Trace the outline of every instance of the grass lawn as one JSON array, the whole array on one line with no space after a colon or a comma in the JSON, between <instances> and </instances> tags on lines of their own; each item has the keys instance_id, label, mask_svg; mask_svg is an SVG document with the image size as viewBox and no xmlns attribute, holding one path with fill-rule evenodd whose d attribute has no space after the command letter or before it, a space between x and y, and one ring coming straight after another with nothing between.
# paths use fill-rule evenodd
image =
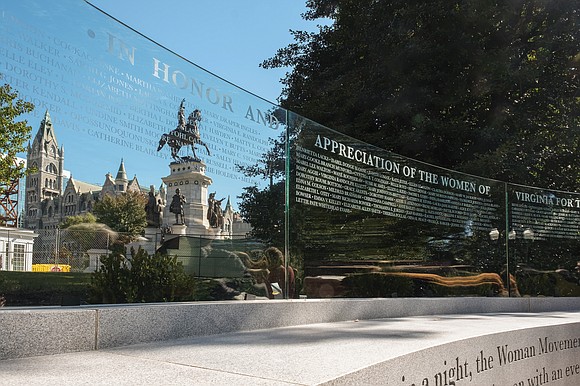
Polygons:
<instances>
[{"instance_id":1,"label":"grass lawn","mask_svg":"<svg viewBox=\"0 0 580 386\"><path fill-rule=\"evenodd\" d=\"M33 306L66 305L70 302L78 302L85 303L88 299L89 288L91 280L91 274L83 273L53 272L16 272L0 271L0 297L4 296L5 302L5 306Z\"/></svg>"}]
</instances>

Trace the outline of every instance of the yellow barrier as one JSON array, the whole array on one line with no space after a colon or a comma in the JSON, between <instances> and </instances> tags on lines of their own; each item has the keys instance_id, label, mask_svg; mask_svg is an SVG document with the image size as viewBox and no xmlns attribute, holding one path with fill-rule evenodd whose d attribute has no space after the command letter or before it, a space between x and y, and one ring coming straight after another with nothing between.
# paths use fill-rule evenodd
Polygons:
<instances>
[{"instance_id":1,"label":"yellow barrier","mask_svg":"<svg viewBox=\"0 0 580 386\"><path fill-rule=\"evenodd\" d=\"M32 267L32 271L35 272L70 272L71 265L59 264L33 264Z\"/></svg>"}]
</instances>

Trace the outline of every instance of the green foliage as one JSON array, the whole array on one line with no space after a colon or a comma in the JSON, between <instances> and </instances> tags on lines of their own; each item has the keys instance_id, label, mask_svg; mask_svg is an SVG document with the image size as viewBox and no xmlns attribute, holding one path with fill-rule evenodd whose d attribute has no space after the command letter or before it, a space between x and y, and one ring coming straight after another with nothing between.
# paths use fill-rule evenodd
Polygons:
<instances>
[{"instance_id":1,"label":"green foliage","mask_svg":"<svg viewBox=\"0 0 580 386\"><path fill-rule=\"evenodd\" d=\"M244 192L237 198L241 198L240 209L240 214L244 220L252 225L251 236L266 242L280 244L284 242L284 224L285 188L283 178L285 174L285 138L283 132L278 139L270 139L271 149L265 153L255 164L243 166L238 164L236 169L248 177L259 177L269 181L269 185L262 189L255 185L244 188Z\"/></svg>"},{"instance_id":2,"label":"green foliage","mask_svg":"<svg viewBox=\"0 0 580 386\"><path fill-rule=\"evenodd\" d=\"M100 269L92 275L91 291L92 295L92 302L100 303L166 302L171 301L184 301L193 299L195 287L193 278L185 273L182 264L174 257L158 254L150 255L142 249L136 251L131 249L131 258L126 258L124 254L115 251L108 256L102 256Z\"/></svg>"},{"instance_id":3,"label":"green foliage","mask_svg":"<svg viewBox=\"0 0 580 386\"><path fill-rule=\"evenodd\" d=\"M0 271L0 297L4 296L6 300L6 306L38 306L61 305L62 298L69 297L76 297L82 304L88 300L91 275L86 273L44 272L14 272Z\"/></svg>"},{"instance_id":4,"label":"green foliage","mask_svg":"<svg viewBox=\"0 0 580 386\"><path fill-rule=\"evenodd\" d=\"M274 181L284 177L285 167L285 142L284 133L282 133L279 138L275 139L270 138L271 149L262 155L260 159L253 165L237 165L237 170L241 172L246 176L251 177L259 176L264 179L268 179L271 187L274 183Z\"/></svg>"},{"instance_id":5,"label":"green foliage","mask_svg":"<svg viewBox=\"0 0 580 386\"><path fill-rule=\"evenodd\" d=\"M238 197L242 200L239 206L241 216L252 225L251 236L263 241L283 244L284 238L284 191L285 187L283 182L279 182L260 190L257 186L245 187L243 193Z\"/></svg>"},{"instance_id":6,"label":"green foliage","mask_svg":"<svg viewBox=\"0 0 580 386\"><path fill-rule=\"evenodd\" d=\"M16 162L16 158L17 154L25 150L24 144L30 137L31 127L27 125L27 121L14 122L19 115L31 112L34 108L34 104L18 99L18 93L12 89L10 85L5 84L0 87L0 194L5 186L10 184L14 181L24 176L26 171L24 165Z\"/></svg>"},{"instance_id":7,"label":"green foliage","mask_svg":"<svg viewBox=\"0 0 580 386\"><path fill-rule=\"evenodd\" d=\"M59 225L60 229L66 229L72 226L80 224L84 224L86 223L91 224L96 223L97 220L95 216L91 213L87 213L85 214L70 216L66 217Z\"/></svg>"},{"instance_id":8,"label":"green foliage","mask_svg":"<svg viewBox=\"0 0 580 386\"><path fill-rule=\"evenodd\" d=\"M95 204L94 209L94 213L97 217L98 221L105 224L115 231L128 234L134 237L140 235L144 230L147 225L145 207L146 203L146 199L144 195L138 192L129 192L116 196L106 195L103 199Z\"/></svg>"},{"instance_id":9,"label":"green foliage","mask_svg":"<svg viewBox=\"0 0 580 386\"><path fill-rule=\"evenodd\" d=\"M412 279L398 276L377 274L353 274L343 279L342 284L345 288L345 296L350 297L360 297L364 298L383 297L410 297L414 295L414 284Z\"/></svg>"},{"instance_id":10,"label":"green foliage","mask_svg":"<svg viewBox=\"0 0 580 386\"><path fill-rule=\"evenodd\" d=\"M521 296L557 296L561 297L570 296L576 297L580 296L580 274L577 272L571 272L566 270L548 271L537 270L526 267L516 270L516 278L517 288Z\"/></svg>"},{"instance_id":11,"label":"green foliage","mask_svg":"<svg viewBox=\"0 0 580 386\"><path fill-rule=\"evenodd\" d=\"M422 296L439 297L472 296L481 297L492 297L499 296L499 292L497 286L490 284L484 284L469 286L454 286L454 287L439 285L435 283L421 283Z\"/></svg>"},{"instance_id":12,"label":"green foliage","mask_svg":"<svg viewBox=\"0 0 580 386\"><path fill-rule=\"evenodd\" d=\"M556 285L556 279L553 273L534 271L521 271L516 274L517 287L521 296L554 296Z\"/></svg>"},{"instance_id":13,"label":"green foliage","mask_svg":"<svg viewBox=\"0 0 580 386\"><path fill-rule=\"evenodd\" d=\"M341 282L345 289L344 296L351 297L435 297L458 296L498 296L499 292L497 286L489 283L485 283L469 285L460 285L454 286L444 285L417 278L407 277L378 273L370 273L368 274L354 274L348 276Z\"/></svg>"},{"instance_id":14,"label":"green foliage","mask_svg":"<svg viewBox=\"0 0 580 386\"><path fill-rule=\"evenodd\" d=\"M575 157L580 149L580 99L578 93L580 86L578 44L580 33L577 2L565 0L501 0L497 1L471 0L460 2L433 1L309 0L307 18L329 17L333 23L316 33L294 32L295 41L262 64L266 68L290 66L292 70L285 78L281 105L326 126L399 154L434 164L500 180L574 191L580 186L580 166Z\"/></svg>"}]
</instances>

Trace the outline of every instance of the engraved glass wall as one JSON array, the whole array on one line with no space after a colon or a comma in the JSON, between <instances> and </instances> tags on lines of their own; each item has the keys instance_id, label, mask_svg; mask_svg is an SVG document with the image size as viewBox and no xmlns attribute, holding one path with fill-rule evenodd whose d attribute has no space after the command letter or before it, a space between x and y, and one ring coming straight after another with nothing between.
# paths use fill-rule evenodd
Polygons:
<instances>
[{"instance_id":1,"label":"engraved glass wall","mask_svg":"<svg viewBox=\"0 0 580 386\"><path fill-rule=\"evenodd\" d=\"M293 129L291 182L292 190L290 218L291 252L303 264L303 291L308 297L439 296L462 295L507 296L510 290L507 278L508 266L505 243L497 230L505 228L505 184L436 167L394 154L336 132L301 117L290 114L289 124Z\"/></svg>"},{"instance_id":2,"label":"engraved glass wall","mask_svg":"<svg viewBox=\"0 0 580 386\"><path fill-rule=\"evenodd\" d=\"M245 277L250 270L261 284L266 267L250 259L261 260L259 250L274 246L284 252L284 147L276 144L284 138L286 113L275 105L234 85L161 46L103 13L88 2L77 0L53 2L25 0L0 4L0 81L10 84L22 99L35 103L34 111L24 117L32 128L31 149L23 155L36 170L20 188L25 199L20 208L22 224L38 233L33 263L59 263L62 253L56 229L65 217L87 213L107 194L118 195L126 191L141 191L150 200L147 204L148 225L139 243L152 253L162 245L167 250L177 250L188 272L197 276L216 277ZM185 202L181 202L183 215L172 205L178 189ZM164 245L176 237L183 239L180 245ZM204 36L187 37L193 43ZM192 236L198 243L187 242ZM101 247L87 246L86 251ZM242 205L251 201L255 206Z\"/></svg>"},{"instance_id":3,"label":"engraved glass wall","mask_svg":"<svg viewBox=\"0 0 580 386\"><path fill-rule=\"evenodd\" d=\"M512 272L516 279L518 294L524 296L580 296L580 195L576 193L549 190L509 184L508 188L509 206L509 244L510 259L512 263Z\"/></svg>"},{"instance_id":4,"label":"engraved glass wall","mask_svg":"<svg viewBox=\"0 0 580 386\"><path fill-rule=\"evenodd\" d=\"M39 234L35 240L33 264L60 264L74 252L80 263L71 270L94 272L100 255L111 249L108 236L105 246L88 243L93 234L65 241L57 228L66 217L89 212L104 196L139 190L149 200L146 205L148 226L134 246L177 256L189 273L200 279L226 279L227 296L268 297L501 296L578 296L579 226L580 194L549 191L471 176L406 158L340 134L245 91L159 45L81 0L44 1L23 0L0 4L0 75L23 99L35 103L36 109L25 117L33 129L30 149L22 156L36 169L20 187L23 200L21 224Z\"/></svg>"}]
</instances>

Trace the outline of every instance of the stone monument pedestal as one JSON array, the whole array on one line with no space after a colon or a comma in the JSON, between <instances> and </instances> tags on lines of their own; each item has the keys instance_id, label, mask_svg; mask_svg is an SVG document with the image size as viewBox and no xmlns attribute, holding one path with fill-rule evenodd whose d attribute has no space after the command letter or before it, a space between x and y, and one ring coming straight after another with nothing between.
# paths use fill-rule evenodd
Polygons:
<instances>
[{"instance_id":1,"label":"stone monument pedestal","mask_svg":"<svg viewBox=\"0 0 580 386\"><path fill-rule=\"evenodd\" d=\"M185 235L187 234L186 229L187 231L187 226L183 224L173 224L175 225L171 225L170 230L171 228L171 234L174 235Z\"/></svg>"},{"instance_id":2,"label":"stone monument pedestal","mask_svg":"<svg viewBox=\"0 0 580 386\"><path fill-rule=\"evenodd\" d=\"M173 161L170 165L170 175L162 178L163 182L167 187L167 204L164 210L164 217L165 225L171 228L172 234L183 235L192 235L213 238L215 234L207 219L208 201L208 188L212 183L212 179L205 175L206 167L204 161L189 161L178 163ZM170 212L171 203L175 194L178 188L179 193L184 196L186 201L183 205L184 219L184 225L173 225L175 222L175 214Z\"/></svg>"}]
</instances>

